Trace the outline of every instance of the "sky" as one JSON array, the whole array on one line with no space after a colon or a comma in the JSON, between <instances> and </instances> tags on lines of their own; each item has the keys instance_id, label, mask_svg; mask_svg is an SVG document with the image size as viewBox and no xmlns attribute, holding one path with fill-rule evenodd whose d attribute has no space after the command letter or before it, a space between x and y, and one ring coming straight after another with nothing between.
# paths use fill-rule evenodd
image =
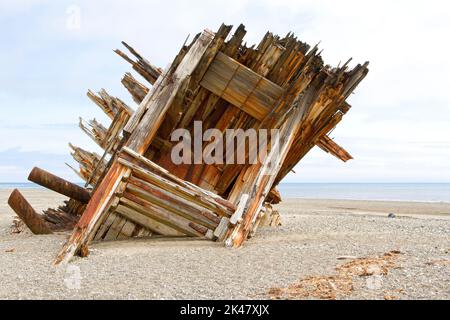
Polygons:
<instances>
[{"instance_id":1,"label":"sky","mask_svg":"<svg viewBox=\"0 0 450 320\"><path fill-rule=\"evenodd\" d=\"M69 154L68 142L99 153L98 147L76 127L79 115L85 119L96 118L106 124L107 120L100 109L87 99L87 89L97 91L103 88L135 108L135 104L120 83L123 74L130 71L130 66L112 51L124 39L155 65L164 67L171 62L188 35L192 36L206 28L216 30L222 22L236 26L243 22L248 30L245 40L249 44L257 43L267 31L283 35L292 30L301 40L313 45L319 43L326 64L335 65L352 57L352 64L370 61L368 75L348 100L353 107L330 136L349 151L355 159L344 163L315 147L284 181L289 182L450 182L450 42L450 4L446 1L323 1L319 0L197 1L113 1L109 0L83 1L0 0L0 182L24 182L33 166L38 166L72 181L80 181L64 163L75 164Z\"/></svg>"}]
</instances>

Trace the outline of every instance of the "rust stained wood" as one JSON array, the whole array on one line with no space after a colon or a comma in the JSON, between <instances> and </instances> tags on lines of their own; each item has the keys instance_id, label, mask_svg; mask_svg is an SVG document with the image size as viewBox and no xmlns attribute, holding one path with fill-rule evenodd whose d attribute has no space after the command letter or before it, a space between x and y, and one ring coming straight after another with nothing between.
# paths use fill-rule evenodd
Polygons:
<instances>
[{"instance_id":1,"label":"rust stained wood","mask_svg":"<svg viewBox=\"0 0 450 320\"><path fill-rule=\"evenodd\" d=\"M91 197L89 191L77 185L72 183L38 167L34 167L28 176L28 180L49 189L85 204L88 203Z\"/></svg>"},{"instance_id":2,"label":"rust stained wood","mask_svg":"<svg viewBox=\"0 0 450 320\"><path fill-rule=\"evenodd\" d=\"M123 151L137 160L142 164L147 167L151 170L156 172L164 178L188 190L188 192L194 195L200 199L204 199L212 204L221 211L228 212L233 212L236 208L232 203L224 199L218 195L212 192L203 189L194 184L190 183L179 178L172 174L168 171L130 149L124 146Z\"/></svg>"},{"instance_id":3,"label":"rust stained wood","mask_svg":"<svg viewBox=\"0 0 450 320\"><path fill-rule=\"evenodd\" d=\"M293 100L297 98L309 85L314 77L315 73L310 66L314 61L315 54L311 53L305 64L301 66L302 72L294 78L294 72L288 75L289 79L284 78L283 85L291 81L290 85L286 85L286 91L276 104L276 108L269 113L265 118L262 123L251 124L250 127L259 128L269 128L279 126L275 123L284 121L279 115L285 113L286 106L292 105ZM241 186L245 181L239 174L245 175L245 165L226 165L223 169L221 177L216 186L216 190L221 194L226 192L233 182L236 182L228 199L233 202L239 198ZM255 62L256 71L265 77L268 73L270 79L279 77L280 73L284 73L284 68L277 67L280 63L281 67L292 52L293 48L288 48L279 53L278 59L270 60L263 52L261 55L261 61ZM270 41L274 40L269 32L258 47L262 50L270 50L271 46ZM298 57L298 63L304 60L304 56L299 52ZM246 127L242 122L235 125L234 128ZM267 64L269 60L272 64ZM301 69L296 69L297 73Z\"/></svg>"},{"instance_id":4,"label":"rust stained wood","mask_svg":"<svg viewBox=\"0 0 450 320\"><path fill-rule=\"evenodd\" d=\"M173 73L166 76L166 78L155 92L153 93L146 109L150 111L145 113L128 140L126 146L140 154L144 154L160 126L165 114L185 81L195 69L206 51L213 38L212 32L204 31L194 44Z\"/></svg>"},{"instance_id":5,"label":"rust stained wood","mask_svg":"<svg viewBox=\"0 0 450 320\"><path fill-rule=\"evenodd\" d=\"M340 76L336 76L327 72L322 71L315 79L302 99L302 103L307 103L312 105L302 125L302 130L299 132L282 168L279 173L274 185L278 184L307 153L311 150L321 137L330 132L341 120L344 113L348 111L350 105L344 101L359 82L368 74L367 63L357 66L351 71L347 73L344 65L339 72ZM344 158L349 156L345 155Z\"/></svg>"},{"instance_id":6,"label":"rust stained wood","mask_svg":"<svg viewBox=\"0 0 450 320\"><path fill-rule=\"evenodd\" d=\"M229 114L230 112L235 114L241 112L239 108L235 107L203 87L197 87L188 98L193 100L187 107L183 117L179 124L179 128L184 128L192 130L193 125L192 120L199 120L203 121L204 129L217 127L219 125L214 125L217 114L221 120L224 112ZM210 178L213 174L214 166L196 165L175 165L171 162L170 153L166 153L163 158L155 161L175 175L190 182L194 183L208 190L213 190L215 183ZM241 46L242 39L245 34L245 29L242 24L237 28L234 34L228 42L223 44L224 36L229 33L229 27L222 25L215 37L214 43L218 44L223 43L220 50L228 55L232 57L237 57L239 52L239 46ZM193 76L193 80L196 78L200 80L200 76ZM206 70L204 67L201 71L204 73ZM203 173L206 169L211 169L207 172ZM201 75L201 72L196 72L197 75ZM220 178L217 175L214 179Z\"/></svg>"},{"instance_id":7,"label":"rust stained wood","mask_svg":"<svg viewBox=\"0 0 450 320\"><path fill-rule=\"evenodd\" d=\"M307 107L300 107L294 109L292 113L280 130L280 139L276 143L280 144L279 148L277 153L277 148L272 148L262 165L256 164L250 167L250 176L247 184L242 191L251 195L245 206L247 208L243 214L242 218L242 222L238 223L230 233L226 241L226 246L237 247L241 246L251 231L261 209L265 199L273 184L298 130L300 129L301 120L307 110Z\"/></svg>"},{"instance_id":8,"label":"rust stained wood","mask_svg":"<svg viewBox=\"0 0 450 320\"><path fill-rule=\"evenodd\" d=\"M167 210L210 228L216 228L218 223L220 220L218 216L212 212L201 207L190 201L186 201L186 200L152 184L132 176L128 181L127 189L132 193L160 206Z\"/></svg>"},{"instance_id":9,"label":"rust stained wood","mask_svg":"<svg viewBox=\"0 0 450 320\"><path fill-rule=\"evenodd\" d=\"M91 233L95 233L98 220L101 218L103 213L108 211L114 199L114 195L120 183L122 178L130 170L117 163L113 163L111 167L102 181L97 187L90 200L83 215L74 229L71 236L62 249L55 260L55 264L64 263L68 262L80 249L83 245L87 245L87 241L91 237Z\"/></svg>"},{"instance_id":10,"label":"rust stained wood","mask_svg":"<svg viewBox=\"0 0 450 320\"><path fill-rule=\"evenodd\" d=\"M186 184L179 184L176 182L171 181L159 175L149 171L122 158L119 158L119 163L130 168L133 172L134 175L148 182L164 189L165 190L175 194L187 200L191 201L212 211L222 216L230 216L232 213L231 208L223 206L225 204L229 205L224 199L222 203L219 198L216 194L213 198L207 191L200 188L194 185Z\"/></svg>"},{"instance_id":11,"label":"rust stained wood","mask_svg":"<svg viewBox=\"0 0 450 320\"><path fill-rule=\"evenodd\" d=\"M212 40L212 33L205 30L193 44L180 63L171 75L160 82L165 82L165 86L158 86L154 91L149 93L150 98L141 102L146 104L143 109L145 113L132 133L126 145L134 151L142 155L148 148L163 118L165 113L176 95L179 88L184 79L190 75L196 67ZM87 246L90 239L98 227L97 222L109 210L116 191L122 179L130 170L114 160L109 170L100 184L96 189L84 213L68 241L63 248L56 259L55 263L67 262L79 251L82 246Z\"/></svg>"},{"instance_id":12,"label":"rust stained wood","mask_svg":"<svg viewBox=\"0 0 450 320\"><path fill-rule=\"evenodd\" d=\"M116 218L116 214L114 213L110 213L106 218L99 229L96 232L95 237L94 235L94 240L99 240L103 239L106 234Z\"/></svg>"},{"instance_id":13,"label":"rust stained wood","mask_svg":"<svg viewBox=\"0 0 450 320\"><path fill-rule=\"evenodd\" d=\"M192 222L183 217L171 214L171 212L164 209L150 202L132 194L127 191L121 199L121 202L132 208L153 219L157 221L189 236L198 237L203 235L189 225Z\"/></svg>"},{"instance_id":14,"label":"rust stained wood","mask_svg":"<svg viewBox=\"0 0 450 320\"><path fill-rule=\"evenodd\" d=\"M219 52L201 81L201 85L205 88L239 108L259 120L262 120L269 113L273 106L283 94L283 89L279 86L231 58L224 54Z\"/></svg>"},{"instance_id":15,"label":"rust stained wood","mask_svg":"<svg viewBox=\"0 0 450 320\"><path fill-rule=\"evenodd\" d=\"M116 215L115 219L111 226L108 230L105 236L104 235L104 240L115 240L118 236L120 233L123 226L125 225L126 221L127 220L120 216L118 216Z\"/></svg>"},{"instance_id":16,"label":"rust stained wood","mask_svg":"<svg viewBox=\"0 0 450 320\"><path fill-rule=\"evenodd\" d=\"M50 234L53 233L41 215L37 214L35 210L31 206L28 202L18 190L14 189L9 198L8 203L10 206L20 218L34 234Z\"/></svg>"},{"instance_id":17,"label":"rust stained wood","mask_svg":"<svg viewBox=\"0 0 450 320\"><path fill-rule=\"evenodd\" d=\"M148 93L149 89L132 76L131 73L126 73L122 79L121 82L132 96L133 100L139 105Z\"/></svg>"}]
</instances>

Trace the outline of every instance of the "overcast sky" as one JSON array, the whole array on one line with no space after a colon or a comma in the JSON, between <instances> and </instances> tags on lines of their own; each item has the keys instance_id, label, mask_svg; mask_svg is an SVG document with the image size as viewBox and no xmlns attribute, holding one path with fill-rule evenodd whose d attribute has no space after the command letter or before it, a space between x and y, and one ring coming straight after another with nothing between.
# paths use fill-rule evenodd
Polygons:
<instances>
[{"instance_id":1,"label":"overcast sky","mask_svg":"<svg viewBox=\"0 0 450 320\"><path fill-rule=\"evenodd\" d=\"M91 150L99 150L77 128L78 116L106 120L102 113L85 95L88 89L97 90L104 88L136 108L125 89L121 87L120 78L131 68L111 51L125 39L155 65L165 67L178 51L188 34L194 35L205 28L216 30L222 22L236 26L243 22L248 32L246 38L247 43L257 43L267 30L283 35L291 30L303 41L313 45L319 42L326 63L333 65L352 57L354 63L370 60L370 73L349 100L353 107L331 136L356 158L344 164L316 147L285 181L312 182L450 182L450 43L450 7L447 1L303 1L298 0L218 1L65 1L1 0L0 5L0 182L24 182L30 170L35 164L76 182L76 177L63 163L72 161L69 155L68 141ZM73 17L79 13L80 25L73 24Z\"/></svg>"}]
</instances>

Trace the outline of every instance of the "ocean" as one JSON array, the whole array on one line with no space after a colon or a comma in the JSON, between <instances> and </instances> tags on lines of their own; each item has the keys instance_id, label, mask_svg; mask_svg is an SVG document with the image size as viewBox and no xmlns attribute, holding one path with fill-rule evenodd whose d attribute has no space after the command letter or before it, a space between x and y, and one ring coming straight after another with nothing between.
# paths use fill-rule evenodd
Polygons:
<instances>
[{"instance_id":1,"label":"ocean","mask_svg":"<svg viewBox=\"0 0 450 320\"><path fill-rule=\"evenodd\" d=\"M278 188L284 198L323 199L373 200L398 201L439 202L446 202L450 203L450 183L281 183ZM0 189L10 189L17 188L19 189L42 188L34 183L0 183Z\"/></svg>"},{"instance_id":2,"label":"ocean","mask_svg":"<svg viewBox=\"0 0 450 320\"><path fill-rule=\"evenodd\" d=\"M441 202L450 202L450 183L281 183L278 188L284 198L326 199L370 200L393 201Z\"/></svg>"}]
</instances>

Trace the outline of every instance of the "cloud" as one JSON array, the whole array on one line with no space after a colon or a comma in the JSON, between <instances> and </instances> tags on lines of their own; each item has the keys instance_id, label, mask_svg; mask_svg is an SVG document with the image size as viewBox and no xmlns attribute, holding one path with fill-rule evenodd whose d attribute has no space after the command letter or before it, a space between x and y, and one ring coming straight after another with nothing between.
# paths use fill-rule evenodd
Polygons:
<instances>
[{"instance_id":1,"label":"cloud","mask_svg":"<svg viewBox=\"0 0 450 320\"><path fill-rule=\"evenodd\" d=\"M0 183L11 182L27 182L27 177L33 167L37 166L49 171L61 177L74 182L80 182L80 178L64 164L67 162L72 162L71 156L68 153L64 154L29 151L22 151L18 149L9 149L4 151L0 151Z\"/></svg>"},{"instance_id":2,"label":"cloud","mask_svg":"<svg viewBox=\"0 0 450 320\"><path fill-rule=\"evenodd\" d=\"M289 180L312 181L450 181L448 166L448 146L450 142L450 97L448 93L448 75L450 71L450 46L446 40L450 31L450 12L448 1L335 1L315 0L207 1L67 1L22 1L7 1L0 3L0 27L6 31L3 42L9 49L0 51L0 107L2 114L0 121L0 151L13 148L31 152L42 150L48 154L64 154L69 140L83 147L96 147L75 128L79 115L88 118L96 117L105 122L101 112L85 96L86 89L105 89L134 106L127 92L120 84L120 78L130 68L110 50L119 46L121 40L126 40L157 66L164 66L171 61L188 34L192 37L204 28L216 29L222 22L237 25L243 21L248 31L245 41L255 43L269 30L282 35L293 30L301 40L311 44L320 43L325 61L334 65L353 56L353 63L370 61L370 73L349 100L353 107L332 135L341 144L355 156L355 160L345 164L316 149L296 168L297 174L289 175ZM67 22L75 12L66 9L75 5L80 9L80 28L67 28Z\"/></svg>"}]
</instances>

